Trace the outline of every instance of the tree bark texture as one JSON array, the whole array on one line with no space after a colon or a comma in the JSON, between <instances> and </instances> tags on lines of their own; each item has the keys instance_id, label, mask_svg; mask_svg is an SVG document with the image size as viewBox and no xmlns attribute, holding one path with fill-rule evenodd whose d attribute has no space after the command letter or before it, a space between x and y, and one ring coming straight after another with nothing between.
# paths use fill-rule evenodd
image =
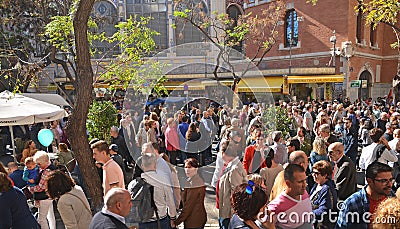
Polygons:
<instances>
[{"instance_id":1,"label":"tree bark texture","mask_svg":"<svg viewBox=\"0 0 400 229\"><path fill-rule=\"evenodd\" d=\"M93 7L95 0L80 0L78 4L76 14L73 21L75 39L77 71L76 79L74 83L74 86L76 90L76 101L74 110L67 129L67 133L84 179L87 185L89 194L96 211L102 204L102 195L101 182L93 162L92 153L90 149L86 132L86 123L89 107L92 101L93 81L93 73L91 65L88 38L87 34L88 26L87 26L89 17Z\"/></svg>"}]
</instances>

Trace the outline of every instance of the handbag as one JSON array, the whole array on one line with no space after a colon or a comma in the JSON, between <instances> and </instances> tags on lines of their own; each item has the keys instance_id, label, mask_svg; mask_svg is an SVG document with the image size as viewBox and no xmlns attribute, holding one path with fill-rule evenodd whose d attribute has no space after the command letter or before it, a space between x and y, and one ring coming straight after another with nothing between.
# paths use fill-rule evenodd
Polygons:
<instances>
[{"instance_id":1,"label":"handbag","mask_svg":"<svg viewBox=\"0 0 400 229\"><path fill-rule=\"evenodd\" d=\"M36 200L44 200L49 198L46 193L47 192L43 191L41 192L34 192L33 195L33 199Z\"/></svg>"}]
</instances>

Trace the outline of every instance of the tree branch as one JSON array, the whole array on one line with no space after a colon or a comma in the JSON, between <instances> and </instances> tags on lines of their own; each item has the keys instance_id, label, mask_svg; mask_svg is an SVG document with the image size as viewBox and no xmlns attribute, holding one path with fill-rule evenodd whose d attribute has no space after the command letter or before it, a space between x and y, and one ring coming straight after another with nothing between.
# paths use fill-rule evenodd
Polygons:
<instances>
[{"instance_id":1,"label":"tree branch","mask_svg":"<svg viewBox=\"0 0 400 229\"><path fill-rule=\"evenodd\" d=\"M52 46L51 52L50 55L50 60L55 63L61 65L63 69L66 74L66 76L74 85L75 81L75 80L71 74L66 62L62 60L55 58L56 50L55 46Z\"/></svg>"}]
</instances>

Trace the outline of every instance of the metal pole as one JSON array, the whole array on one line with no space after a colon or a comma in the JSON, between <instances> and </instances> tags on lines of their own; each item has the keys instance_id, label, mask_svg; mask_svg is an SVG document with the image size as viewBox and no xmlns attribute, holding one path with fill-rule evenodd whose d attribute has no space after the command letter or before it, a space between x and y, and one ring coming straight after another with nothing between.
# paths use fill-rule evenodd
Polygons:
<instances>
[{"instance_id":1,"label":"metal pole","mask_svg":"<svg viewBox=\"0 0 400 229\"><path fill-rule=\"evenodd\" d=\"M336 41L337 43L336 38L336 32L337 31L333 30L333 36L331 40L333 44L333 54L332 52L333 58L333 65L335 68L335 74L336 72Z\"/></svg>"},{"instance_id":2,"label":"metal pole","mask_svg":"<svg viewBox=\"0 0 400 229\"><path fill-rule=\"evenodd\" d=\"M17 162L16 159L15 144L14 139L13 126L9 126L9 128L11 136L11 141L13 152L14 157L14 161Z\"/></svg>"},{"instance_id":3,"label":"metal pole","mask_svg":"<svg viewBox=\"0 0 400 229\"><path fill-rule=\"evenodd\" d=\"M289 53L290 51L289 55L290 53L289 62L289 75L291 75L292 61L292 45L293 43L292 38L290 38L289 43Z\"/></svg>"},{"instance_id":4,"label":"metal pole","mask_svg":"<svg viewBox=\"0 0 400 229\"><path fill-rule=\"evenodd\" d=\"M189 113L190 107L189 109L189 104L188 93L186 93L186 99L187 109L187 113L189 116L190 117Z\"/></svg>"}]
</instances>

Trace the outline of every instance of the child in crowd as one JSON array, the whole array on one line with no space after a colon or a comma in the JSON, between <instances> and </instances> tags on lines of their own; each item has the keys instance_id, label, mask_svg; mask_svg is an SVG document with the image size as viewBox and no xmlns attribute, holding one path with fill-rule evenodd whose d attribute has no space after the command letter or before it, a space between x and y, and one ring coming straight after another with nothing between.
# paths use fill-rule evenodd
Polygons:
<instances>
[{"instance_id":1,"label":"child in crowd","mask_svg":"<svg viewBox=\"0 0 400 229\"><path fill-rule=\"evenodd\" d=\"M38 165L36 165L33 159L33 157L27 157L25 160L25 165L23 173L23 180L26 181L28 186L32 187L36 185L35 183L35 179L36 179L39 173L39 169Z\"/></svg>"},{"instance_id":2,"label":"child in crowd","mask_svg":"<svg viewBox=\"0 0 400 229\"><path fill-rule=\"evenodd\" d=\"M342 134L344 130L343 121L342 119L339 119L337 123L334 128L334 133L338 138L338 139L341 143L343 140L343 136Z\"/></svg>"}]
</instances>

